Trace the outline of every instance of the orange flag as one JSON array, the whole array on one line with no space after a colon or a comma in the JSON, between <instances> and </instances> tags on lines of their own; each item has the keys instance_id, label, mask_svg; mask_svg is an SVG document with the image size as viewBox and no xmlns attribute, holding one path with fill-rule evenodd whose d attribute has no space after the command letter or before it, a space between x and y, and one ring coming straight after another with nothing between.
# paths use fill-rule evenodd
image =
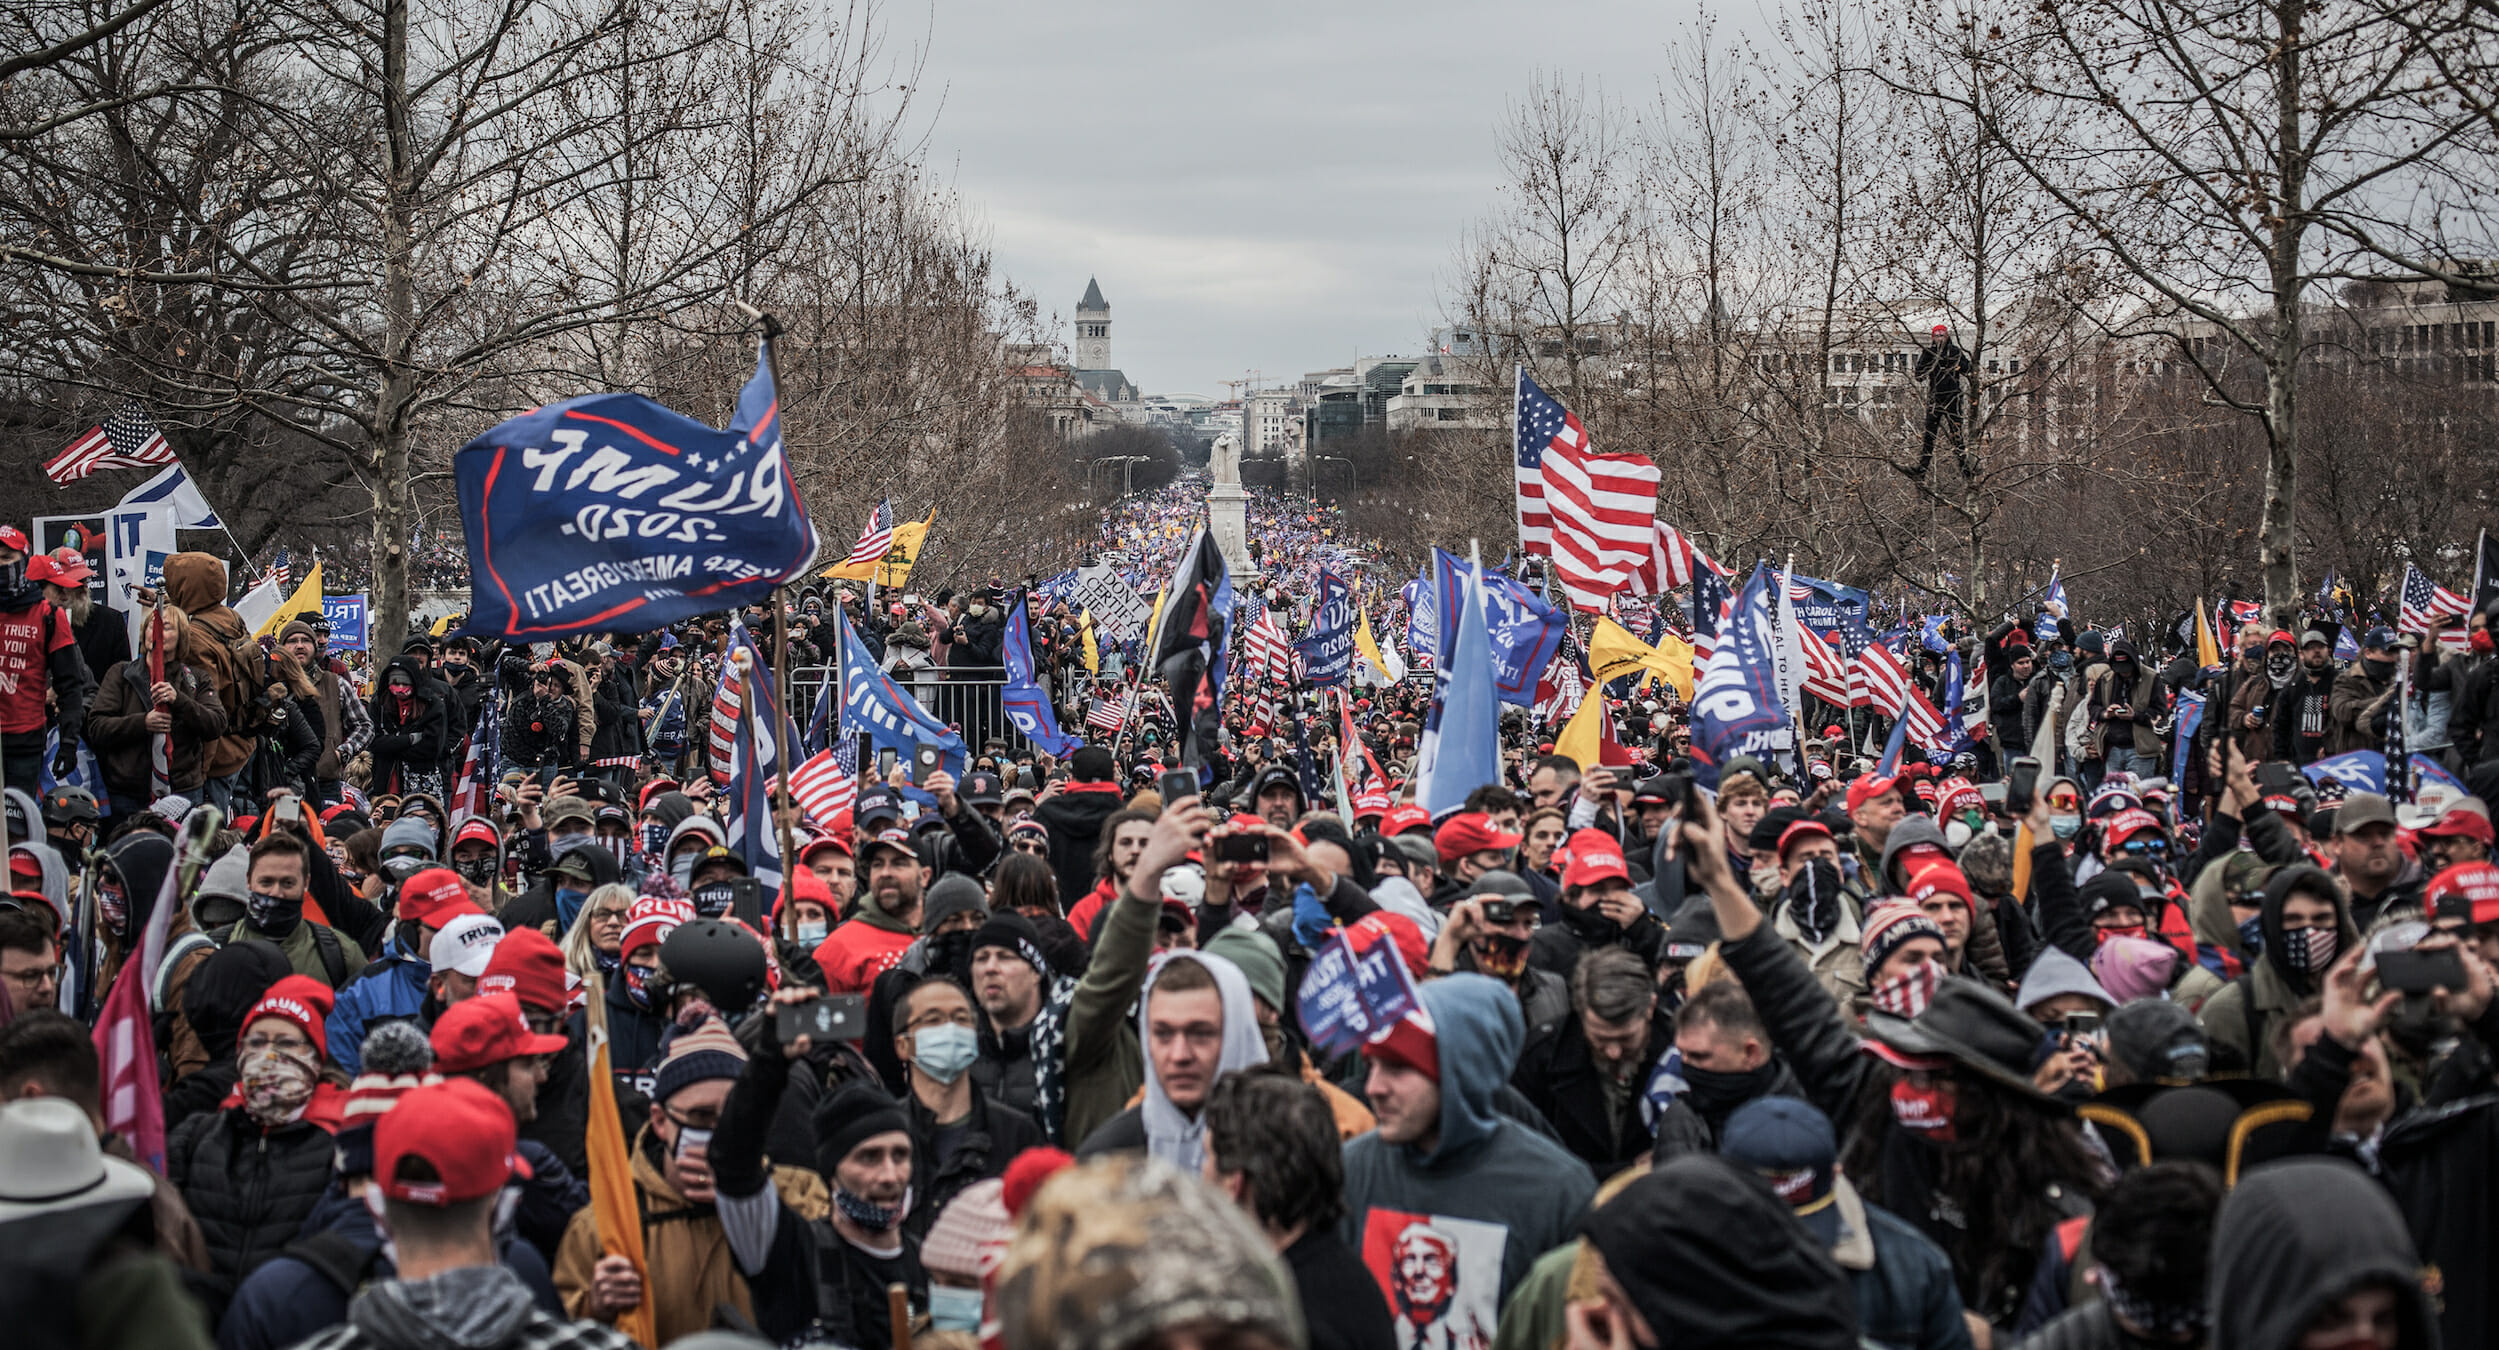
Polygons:
<instances>
[{"instance_id":1,"label":"orange flag","mask_svg":"<svg viewBox=\"0 0 2499 1350\"><path fill-rule=\"evenodd\" d=\"M618 1317L615 1330L648 1348L657 1345L650 1276L643 1248L643 1235L620 1114L615 1097L601 978L591 975L587 1007L591 1059L586 1134L590 1191L595 1223L603 1255L622 1255L630 1260L641 1279L641 1306Z\"/></svg>"}]
</instances>

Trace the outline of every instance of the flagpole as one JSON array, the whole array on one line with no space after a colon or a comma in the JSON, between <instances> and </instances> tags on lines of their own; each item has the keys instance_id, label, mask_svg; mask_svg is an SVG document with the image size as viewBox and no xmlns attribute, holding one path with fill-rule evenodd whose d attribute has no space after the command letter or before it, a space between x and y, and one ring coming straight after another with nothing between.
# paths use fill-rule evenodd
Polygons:
<instances>
[{"instance_id":1,"label":"flagpole","mask_svg":"<svg viewBox=\"0 0 2499 1350\"><path fill-rule=\"evenodd\" d=\"M783 724L772 729L776 741L777 789L770 808L778 839L783 885L787 889L790 871L797 864L789 818L781 803L791 801L790 764L794 747L789 745L790 718L780 712L789 697L787 587L777 585L772 592L774 629L775 717ZM734 302L761 328L766 365L772 379L776 418L786 427L782 380L774 341L784 330L776 317L741 300ZM874 570L870 573L870 595L874 595Z\"/></svg>"}]
</instances>

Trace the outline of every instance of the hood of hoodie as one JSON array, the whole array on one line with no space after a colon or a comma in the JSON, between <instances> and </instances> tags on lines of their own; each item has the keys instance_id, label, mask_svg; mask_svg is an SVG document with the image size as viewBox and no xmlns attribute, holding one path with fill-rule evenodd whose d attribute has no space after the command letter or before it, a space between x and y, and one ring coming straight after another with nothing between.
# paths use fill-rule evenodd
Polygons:
<instances>
[{"instance_id":1,"label":"hood of hoodie","mask_svg":"<svg viewBox=\"0 0 2499 1350\"><path fill-rule=\"evenodd\" d=\"M392 699L389 687L390 676L395 673L407 675L411 684L411 699L421 703L438 702L444 688L426 671L404 656L396 657L383 668L373 681L374 705L377 709L388 706Z\"/></svg>"},{"instance_id":2,"label":"hood of hoodie","mask_svg":"<svg viewBox=\"0 0 2499 1350\"><path fill-rule=\"evenodd\" d=\"M725 829L708 815L697 813L688 815L672 826L663 849L663 857L673 857L680 841L690 835L699 835L708 841L706 847L726 845Z\"/></svg>"},{"instance_id":3,"label":"hood of hoodie","mask_svg":"<svg viewBox=\"0 0 2499 1350\"><path fill-rule=\"evenodd\" d=\"M248 892L248 850L239 845L210 863L187 906L194 926L213 937L241 917ZM212 901L219 902L213 915L208 912Z\"/></svg>"},{"instance_id":4,"label":"hood of hoodie","mask_svg":"<svg viewBox=\"0 0 2499 1350\"><path fill-rule=\"evenodd\" d=\"M2341 1159L2303 1158L2254 1169L2223 1201L2216 1224L2207 1296L2212 1350L2267 1350L2294 1345L2320 1310L2366 1283L2384 1282L2398 1288L2399 1344L2408 1347L2435 1344L2436 1322L2429 1295L2421 1287L2423 1267L2400 1210L2384 1189L2354 1165Z\"/></svg>"},{"instance_id":5,"label":"hood of hoodie","mask_svg":"<svg viewBox=\"0 0 2499 1350\"><path fill-rule=\"evenodd\" d=\"M384 830L379 852L387 858L395 848L417 847L422 849L422 856L429 861L438 861L440 856L438 833L427 820L404 816L395 820Z\"/></svg>"},{"instance_id":6,"label":"hood of hoodie","mask_svg":"<svg viewBox=\"0 0 2499 1350\"><path fill-rule=\"evenodd\" d=\"M150 830L137 830L120 838L108 848L106 865L119 880L125 899L129 932L143 932L177 852L171 840Z\"/></svg>"},{"instance_id":7,"label":"hood of hoodie","mask_svg":"<svg viewBox=\"0 0 2499 1350\"><path fill-rule=\"evenodd\" d=\"M696 814L696 808L691 798L680 792L674 790L661 793L652 798L645 810L673 830L679 825Z\"/></svg>"},{"instance_id":8,"label":"hood of hoodie","mask_svg":"<svg viewBox=\"0 0 2499 1350\"><path fill-rule=\"evenodd\" d=\"M2103 1005L2103 1013L2117 1004L2085 965L2063 950L2051 944L2043 948L2022 980L2015 998L2016 1006L2027 1013L2033 1005L2058 994L2077 993L2096 999Z\"/></svg>"},{"instance_id":9,"label":"hood of hoodie","mask_svg":"<svg viewBox=\"0 0 2499 1350\"><path fill-rule=\"evenodd\" d=\"M1433 1025L1440 1070L1440 1133L1435 1149L1427 1155L1412 1145L1403 1146L1409 1158L1423 1166L1461 1155L1490 1138L1500 1123L1493 1101L1512 1073L1524 1039L1524 1026L1518 998L1508 986L1487 976L1469 973L1433 979L1419 987L1419 998Z\"/></svg>"},{"instance_id":10,"label":"hood of hoodie","mask_svg":"<svg viewBox=\"0 0 2499 1350\"><path fill-rule=\"evenodd\" d=\"M11 854L23 852L36 860L41 875L40 889L55 911L59 925L66 927L72 922L69 895L70 886L68 868L56 848L44 836L37 837L9 846ZM41 816L29 816L36 821Z\"/></svg>"},{"instance_id":11,"label":"hood of hoodie","mask_svg":"<svg viewBox=\"0 0 2499 1350\"><path fill-rule=\"evenodd\" d=\"M2231 954L2244 964L2249 958L2228 902L2224 857L2204 867L2189 890L2188 916L2193 937L2197 943Z\"/></svg>"},{"instance_id":12,"label":"hood of hoodie","mask_svg":"<svg viewBox=\"0 0 2499 1350\"><path fill-rule=\"evenodd\" d=\"M231 1056L247 1014L271 985L293 973L291 962L276 944L258 938L233 942L216 950L195 970L182 989L181 1010L212 1059Z\"/></svg>"},{"instance_id":13,"label":"hood of hoodie","mask_svg":"<svg viewBox=\"0 0 2499 1350\"><path fill-rule=\"evenodd\" d=\"M1909 812L1891 828L1880 858L1877 894L1888 896L1905 893L1905 877L1899 885L1891 880L1895 859L1909 847L1920 844L1931 844L1947 853L1951 852L1940 824L1931 816L1918 812Z\"/></svg>"},{"instance_id":14,"label":"hood of hoodie","mask_svg":"<svg viewBox=\"0 0 2499 1350\"><path fill-rule=\"evenodd\" d=\"M536 1307L528 1287L504 1265L461 1267L424 1280L380 1282L369 1286L349 1307L348 1320L381 1350L488 1350L513 1343Z\"/></svg>"},{"instance_id":15,"label":"hood of hoodie","mask_svg":"<svg viewBox=\"0 0 2499 1350\"><path fill-rule=\"evenodd\" d=\"M2294 992L2303 996L2317 991L2317 979L2289 972L2281 963L2285 942L2282 918L2287 899L2295 892L2331 898L2336 911L2340 938L2336 956L2355 948L2360 938L2341 888L2330 875L2312 865L2298 864L2278 868L2266 883L2260 921L2263 943L2262 964Z\"/></svg>"},{"instance_id":16,"label":"hood of hoodie","mask_svg":"<svg viewBox=\"0 0 2499 1350\"><path fill-rule=\"evenodd\" d=\"M166 559L162 571L165 599L195 620L206 611L225 608L228 580L225 564L211 554L179 551Z\"/></svg>"},{"instance_id":17,"label":"hood of hoodie","mask_svg":"<svg viewBox=\"0 0 2499 1350\"><path fill-rule=\"evenodd\" d=\"M1368 894L1383 910L1400 915L1414 922L1422 931L1427 943L1436 940L1444 920L1442 914L1432 908L1425 898L1409 879L1396 875L1380 877Z\"/></svg>"},{"instance_id":18,"label":"hood of hoodie","mask_svg":"<svg viewBox=\"0 0 2499 1350\"><path fill-rule=\"evenodd\" d=\"M1248 979L1239 966L1223 956L1176 948L1157 961L1149 972L1138 1001L1138 1029L1141 1045L1151 1046L1150 1009L1153 990L1163 974L1182 961L1196 962L1214 977L1222 1008L1222 1035L1217 1066L1208 1083L1228 1073L1265 1064L1268 1057ZM1143 1056L1145 1077L1142 1117L1150 1154L1183 1168L1198 1168L1203 1162L1204 1136L1202 1117L1190 1117L1171 1102L1158 1078L1150 1051Z\"/></svg>"}]
</instances>

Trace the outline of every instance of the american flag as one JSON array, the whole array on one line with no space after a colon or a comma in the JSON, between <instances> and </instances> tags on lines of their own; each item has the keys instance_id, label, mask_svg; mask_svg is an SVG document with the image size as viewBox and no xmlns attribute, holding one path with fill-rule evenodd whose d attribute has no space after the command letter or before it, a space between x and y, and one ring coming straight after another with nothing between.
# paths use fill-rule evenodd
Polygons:
<instances>
[{"instance_id":1,"label":"american flag","mask_svg":"<svg viewBox=\"0 0 2499 1350\"><path fill-rule=\"evenodd\" d=\"M1522 370L1517 377L1516 420L1517 507L1523 551L1554 558L1554 572L1576 609L1601 613L1605 597L1628 586L1635 568L1650 560L1655 550L1657 466L1642 455L1594 454L1585 428L1573 414L1539 388Z\"/></svg>"},{"instance_id":2,"label":"american flag","mask_svg":"<svg viewBox=\"0 0 2499 1350\"><path fill-rule=\"evenodd\" d=\"M162 601L151 608L147 658L150 688L165 682L167 654L166 649L167 634ZM150 803L160 800L171 793L170 772L170 731L151 733L151 760Z\"/></svg>"},{"instance_id":3,"label":"american flag","mask_svg":"<svg viewBox=\"0 0 2499 1350\"><path fill-rule=\"evenodd\" d=\"M2436 584L2416 567L2408 563L2399 596L2399 626L2406 631L2428 633L2436 620L2448 617L2461 617L2469 612L2470 604L2466 597ZM2469 650L2469 634L2460 628L2441 630L2439 641L2443 650L2460 651Z\"/></svg>"},{"instance_id":4,"label":"american flag","mask_svg":"<svg viewBox=\"0 0 2499 1350\"><path fill-rule=\"evenodd\" d=\"M720 680L712 704L708 736L710 774L716 787L725 787L728 782L736 732L744 698L743 673L734 657L741 648L752 650L742 624L733 618L729 643L724 653Z\"/></svg>"},{"instance_id":5,"label":"american flag","mask_svg":"<svg viewBox=\"0 0 2499 1350\"><path fill-rule=\"evenodd\" d=\"M838 744L815 754L791 770L790 791L808 819L819 829L829 829L840 815L854 808L857 792L857 740L844 736Z\"/></svg>"},{"instance_id":6,"label":"american flag","mask_svg":"<svg viewBox=\"0 0 2499 1350\"><path fill-rule=\"evenodd\" d=\"M1799 623L1796 631L1805 659L1805 674L1802 684L1804 691L1835 706L1852 706L1853 692L1849 666L1832 646L1815 631Z\"/></svg>"},{"instance_id":7,"label":"american flag","mask_svg":"<svg viewBox=\"0 0 2499 1350\"><path fill-rule=\"evenodd\" d=\"M1298 654L1277 628L1271 613L1262 610L1254 619L1242 627L1241 647L1245 672L1262 672L1276 684L1292 684L1295 680Z\"/></svg>"},{"instance_id":8,"label":"american flag","mask_svg":"<svg viewBox=\"0 0 2499 1350\"><path fill-rule=\"evenodd\" d=\"M891 549L895 520L891 499L880 499L845 561L845 565L874 564L881 563Z\"/></svg>"},{"instance_id":9,"label":"american flag","mask_svg":"<svg viewBox=\"0 0 2499 1350\"><path fill-rule=\"evenodd\" d=\"M1728 571L1700 550L1679 529L1657 520L1647 555L1632 568L1626 590L1634 594L1656 595L1691 584L1700 572L1705 571L1724 577Z\"/></svg>"},{"instance_id":10,"label":"american flag","mask_svg":"<svg viewBox=\"0 0 2499 1350\"><path fill-rule=\"evenodd\" d=\"M1871 707L1890 717L1898 718L1912 688L1909 670L1899 655L1887 646L1878 643L1866 647L1849 666L1847 704L1852 707Z\"/></svg>"},{"instance_id":11,"label":"american flag","mask_svg":"<svg viewBox=\"0 0 2499 1350\"><path fill-rule=\"evenodd\" d=\"M1096 696L1089 699L1085 719L1088 726L1107 735L1117 735L1124 724L1123 712L1117 703Z\"/></svg>"},{"instance_id":12,"label":"american flag","mask_svg":"<svg viewBox=\"0 0 2499 1350\"><path fill-rule=\"evenodd\" d=\"M106 997L91 1034L100 1062L103 1125L126 1140L142 1163L160 1172L164 1166L165 1132L150 1004L151 975L161 964L172 916L181 906L182 866L167 867L144 929ZM191 832L177 844L182 852L205 852L206 837Z\"/></svg>"},{"instance_id":13,"label":"american flag","mask_svg":"<svg viewBox=\"0 0 2499 1350\"><path fill-rule=\"evenodd\" d=\"M99 426L92 428L45 464L47 475L58 485L78 480L99 469L153 467L176 463L176 456L148 415L136 402L126 402Z\"/></svg>"},{"instance_id":14,"label":"american flag","mask_svg":"<svg viewBox=\"0 0 2499 1350\"><path fill-rule=\"evenodd\" d=\"M291 567L288 552L284 547L279 547L268 573L280 587L284 588L292 585Z\"/></svg>"},{"instance_id":15,"label":"american flag","mask_svg":"<svg viewBox=\"0 0 2499 1350\"><path fill-rule=\"evenodd\" d=\"M499 757L499 718L496 711L496 693L490 684L476 725L466 739L459 780L454 788L450 809L450 825L454 831L468 819L479 817L491 818L492 787Z\"/></svg>"}]
</instances>

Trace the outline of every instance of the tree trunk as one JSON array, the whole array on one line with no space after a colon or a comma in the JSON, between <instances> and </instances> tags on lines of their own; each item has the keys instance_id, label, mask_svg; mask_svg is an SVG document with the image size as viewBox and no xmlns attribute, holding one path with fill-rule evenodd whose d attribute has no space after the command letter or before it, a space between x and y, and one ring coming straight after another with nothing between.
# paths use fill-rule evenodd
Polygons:
<instances>
[{"instance_id":1,"label":"tree trunk","mask_svg":"<svg viewBox=\"0 0 2499 1350\"><path fill-rule=\"evenodd\" d=\"M2274 76L2281 185L2270 242L2274 325L2265 366L2267 461L2258 544L2266 611L2275 628L2296 631L2301 596L2296 559L2296 517L2299 441L2298 403L2304 286L2301 251L2304 240L2306 144L2300 100L2306 0L2279 0L2274 12L2280 33L2273 55L2279 66Z\"/></svg>"},{"instance_id":2,"label":"tree trunk","mask_svg":"<svg viewBox=\"0 0 2499 1350\"><path fill-rule=\"evenodd\" d=\"M372 559L373 617L370 638L372 658L377 668L399 654L408 626L408 577L412 496L410 483L411 409L416 393L407 362L416 330L415 189L415 140L408 107L408 0L391 0L384 12L382 83L386 165L385 193L381 206L384 283L381 359L367 426L374 498Z\"/></svg>"}]
</instances>

